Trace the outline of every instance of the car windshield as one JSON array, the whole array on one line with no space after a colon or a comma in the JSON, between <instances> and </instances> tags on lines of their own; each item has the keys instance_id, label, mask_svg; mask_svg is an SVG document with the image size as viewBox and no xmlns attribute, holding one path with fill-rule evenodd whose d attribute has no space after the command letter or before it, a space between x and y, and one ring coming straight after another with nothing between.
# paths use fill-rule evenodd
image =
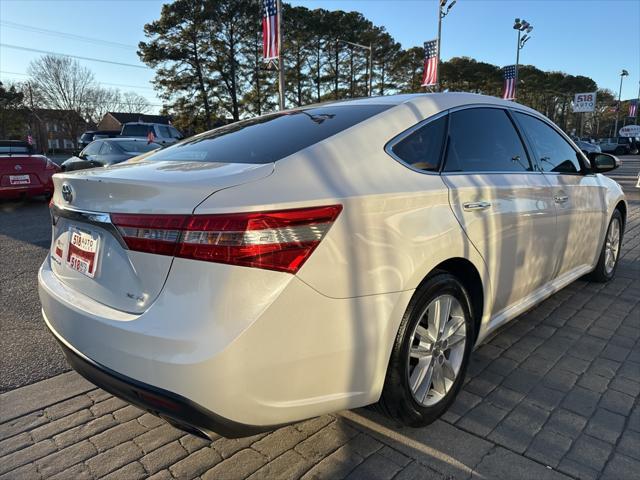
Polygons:
<instances>
[{"instance_id":1,"label":"car windshield","mask_svg":"<svg viewBox=\"0 0 640 480\"><path fill-rule=\"evenodd\" d=\"M125 124L122 130L122 136L135 136L146 137L152 127L151 125L141 124Z\"/></svg>"},{"instance_id":2,"label":"car windshield","mask_svg":"<svg viewBox=\"0 0 640 480\"><path fill-rule=\"evenodd\" d=\"M163 161L167 160L232 163L246 163L261 164L274 162L279 160L334 135L387 109L391 105L330 105L268 115L238 122L211 131L184 141L150 156L146 160Z\"/></svg>"},{"instance_id":3,"label":"car windshield","mask_svg":"<svg viewBox=\"0 0 640 480\"><path fill-rule=\"evenodd\" d=\"M150 143L139 141L135 141L125 141L117 142L117 144L120 148L126 152L133 153L143 153L151 151L157 149L161 147L161 145L154 143Z\"/></svg>"}]
</instances>

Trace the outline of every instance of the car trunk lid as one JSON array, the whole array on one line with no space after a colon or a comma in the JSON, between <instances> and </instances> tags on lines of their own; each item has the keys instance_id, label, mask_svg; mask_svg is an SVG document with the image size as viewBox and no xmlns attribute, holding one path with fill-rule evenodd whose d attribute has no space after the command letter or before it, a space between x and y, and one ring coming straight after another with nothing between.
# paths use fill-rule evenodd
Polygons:
<instances>
[{"instance_id":1,"label":"car trunk lid","mask_svg":"<svg viewBox=\"0 0 640 480\"><path fill-rule=\"evenodd\" d=\"M55 192L52 204L53 235L50 256L52 270L58 278L70 287L110 307L132 313L142 313L158 297L171 266L172 257L129 250L111 221L112 213L191 214L199 203L217 191L264 178L273 172L273 164L249 164L186 162L137 162L133 161L109 168L54 175Z\"/></svg>"}]
</instances>

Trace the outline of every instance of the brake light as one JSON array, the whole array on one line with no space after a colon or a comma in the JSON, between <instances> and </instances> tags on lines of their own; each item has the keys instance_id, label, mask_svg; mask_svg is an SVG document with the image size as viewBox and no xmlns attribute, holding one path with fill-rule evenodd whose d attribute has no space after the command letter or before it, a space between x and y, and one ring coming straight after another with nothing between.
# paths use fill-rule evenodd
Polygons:
<instances>
[{"instance_id":1,"label":"brake light","mask_svg":"<svg viewBox=\"0 0 640 480\"><path fill-rule=\"evenodd\" d=\"M132 250L191 259L296 273L324 237L342 209L341 205L326 206L276 211L205 215L170 215L112 214L111 218L128 246Z\"/></svg>"},{"instance_id":2,"label":"brake light","mask_svg":"<svg viewBox=\"0 0 640 480\"><path fill-rule=\"evenodd\" d=\"M45 170L59 170L59 166L53 162L48 158L46 160Z\"/></svg>"}]
</instances>

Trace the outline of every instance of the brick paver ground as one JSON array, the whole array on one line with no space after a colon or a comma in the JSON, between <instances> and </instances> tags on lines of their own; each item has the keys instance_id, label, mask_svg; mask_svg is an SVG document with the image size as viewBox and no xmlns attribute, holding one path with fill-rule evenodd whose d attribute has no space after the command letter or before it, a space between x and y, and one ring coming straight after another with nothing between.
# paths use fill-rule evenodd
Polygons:
<instances>
[{"instance_id":1,"label":"brick paver ground","mask_svg":"<svg viewBox=\"0 0 640 480\"><path fill-rule=\"evenodd\" d=\"M605 285L577 281L513 322L473 354L466 383L456 403L444 417L425 429L401 428L367 408L327 415L249 438L230 440L220 437L210 443L184 433L90 385L72 372L0 395L0 479L204 479L291 479L342 478L357 479L528 478L534 479L589 478L628 479L640 477L640 201L632 200L618 273L615 280Z\"/></svg>"}]
</instances>

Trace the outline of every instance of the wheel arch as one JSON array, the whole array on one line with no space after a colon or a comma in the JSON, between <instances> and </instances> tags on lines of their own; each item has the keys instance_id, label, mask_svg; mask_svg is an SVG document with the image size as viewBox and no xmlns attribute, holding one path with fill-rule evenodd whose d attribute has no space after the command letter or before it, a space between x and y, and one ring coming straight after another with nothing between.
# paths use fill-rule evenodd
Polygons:
<instances>
[{"instance_id":1,"label":"wheel arch","mask_svg":"<svg viewBox=\"0 0 640 480\"><path fill-rule=\"evenodd\" d=\"M472 314L474 322L474 342L477 340L482 320L485 307L485 287L480 272L470 260L460 257L454 257L441 262L432 269L424 278L416 291L418 291L423 284L435 275L445 272L451 274L460 281L471 298L471 302Z\"/></svg>"}]
</instances>

